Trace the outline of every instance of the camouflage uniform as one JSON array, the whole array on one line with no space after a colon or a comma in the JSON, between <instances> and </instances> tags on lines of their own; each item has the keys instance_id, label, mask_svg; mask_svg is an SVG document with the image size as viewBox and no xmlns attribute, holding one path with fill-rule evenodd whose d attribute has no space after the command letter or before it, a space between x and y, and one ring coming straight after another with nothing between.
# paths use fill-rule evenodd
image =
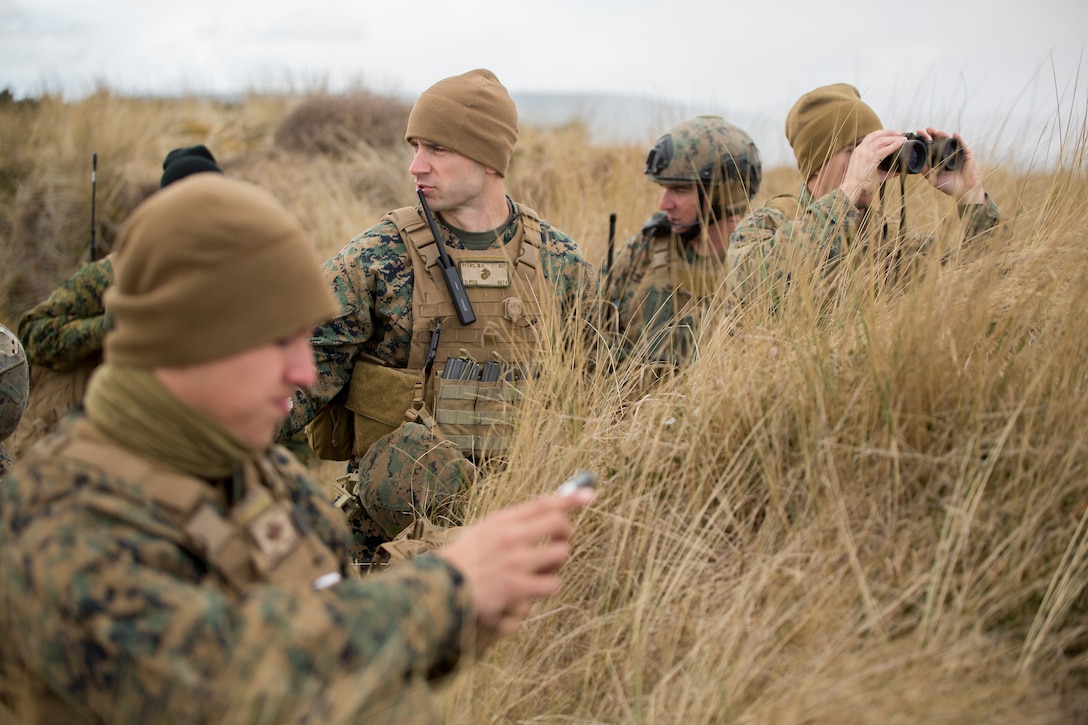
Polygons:
<instances>
[{"instance_id":1,"label":"camouflage uniform","mask_svg":"<svg viewBox=\"0 0 1088 725\"><path fill-rule=\"evenodd\" d=\"M99 361L105 335L112 324L103 304L103 295L113 280L112 260L108 257L83 265L73 276L64 282L44 301L25 313L19 321L18 330L31 363L59 372L70 371L83 362L89 360Z\"/></svg>"},{"instance_id":2,"label":"camouflage uniform","mask_svg":"<svg viewBox=\"0 0 1088 725\"><path fill-rule=\"evenodd\" d=\"M296 392L292 413L281 430L280 439L296 434L349 384L355 362L364 355L392 368L407 368L412 344L414 268L408 251L396 225L387 218L351 241L324 265L326 279L342 307L342 315L317 329L312 340L319 376L316 386ZM348 511L355 534L355 555L367 561L381 543L389 540L398 532L404 515L387 517L377 512L420 510L429 517L443 518L449 514L450 497L474 478L474 466L460 452L422 426L407 422L375 443L364 457L354 455L348 466L360 479L355 489L363 505ZM565 314L572 314L575 307L598 296L596 273L583 258L577 244L564 233L542 222L545 242L539 253L541 269ZM512 217L492 246L506 245L524 232L525 222L517 204L508 198ZM439 227L449 250L469 248L436 216Z\"/></svg>"},{"instance_id":3,"label":"camouflage uniform","mask_svg":"<svg viewBox=\"0 0 1088 725\"><path fill-rule=\"evenodd\" d=\"M875 235L886 233L883 229L878 231L872 221L879 212L874 209L864 216L841 189L835 189L817 200L805 185L796 198L787 196L773 198L745 218L731 236L728 254L729 276L728 285L734 300L740 302L760 292L780 295L788 279L789 268L804 262L819 264L825 272L830 272L846 252L861 239L863 245L869 244ZM991 231L1000 220L999 208L987 193L985 204L956 205L966 239L971 240ZM885 250L888 254L908 251L909 256L924 253L935 244L936 239L907 228L896 246Z\"/></svg>"},{"instance_id":4,"label":"camouflage uniform","mask_svg":"<svg viewBox=\"0 0 1088 725\"><path fill-rule=\"evenodd\" d=\"M361 721L376 706L393 722L398 717L384 707L414 683L414 698L430 679L447 671L457 659L465 625L471 617L468 593L459 573L439 558L424 555L373 577L354 578L343 557L340 582L324 589L309 580L231 582L170 511L170 505L139 477L118 473L113 445L91 421L83 419L20 462L0 484L0 711L12 707L22 722L55 722ZM272 448L263 455L264 485L280 492L299 531L312 533L332 554L343 554L350 535L342 516L284 449ZM200 499L226 517L232 510L229 483L184 477L201 492ZM91 466L74 451L79 444L107 451ZM185 475L167 468L169 477Z\"/></svg>"},{"instance_id":5,"label":"camouflage uniform","mask_svg":"<svg viewBox=\"0 0 1088 725\"><path fill-rule=\"evenodd\" d=\"M20 335L25 339L31 377L31 394L27 412L19 428L12 437L10 444L16 455L20 455L57 428L71 411L80 405L89 379L95 368L101 363L104 339L113 322L104 307L103 295L114 280L112 258L108 257L83 265L45 300L25 313L19 322Z\"/></svg>"},{"instance_id":6,"label":"camouflage uniform","mask_svg":"<svg viewBox=\"0 0 1088 725\"><path fill-rule=\"evenodd\" d=\"M673 365L692 358L695 352L695 337L698 321L711 295L725 275L724 260L700 255L673 233L665 213L658 212L648 220L639 234L628 239L608 275L607 301L614 305L618 328L623 336L623 349L629 353L641 341L646 350L638 350L651 362ZM667 258L660 263L668 265L668 282L653 277L654 247L663 247Z\"/></svg>"}]
</instances>

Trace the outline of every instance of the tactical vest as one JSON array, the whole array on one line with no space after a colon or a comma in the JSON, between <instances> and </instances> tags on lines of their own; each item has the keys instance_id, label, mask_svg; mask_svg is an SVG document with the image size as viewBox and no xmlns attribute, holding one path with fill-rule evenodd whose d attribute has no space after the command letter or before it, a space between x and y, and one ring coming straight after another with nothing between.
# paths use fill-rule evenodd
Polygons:
<instances>
[{"instance_id":1,"label":"tactical vest","mask_svg":"<svg viewBox=\"0 0 1088 725\"><path fill-rule=\"evenodd\" d=\"M642 262L648 269L636 287L632 298L642 306L632 311L632 318L628 323L628 340L633 343L640 334L653 335L650 353L653 358L661 361L688 358L694 351L695 326L699 323L698 303L715 293L725 277L724 261L719 265L708 259L706 265L692 266L683 255L683 242L669 230L655 223L657 214L643 227L643 234L648 236ZM661 302L670 301L675 314L669 318L664 317L659 307L646 303L657 297Z\"/></svg>"},{"instance_id":2,"label":"tactical vest","mask_svg":"<svg viewBox=\"0 0 1088 725\"><path fill-rule=\"evenodd\" d=\"M87 490L80 500L91 509L125 521L139 529L169 539L207 563L211 575L225 583L237 595L253 584L293 585L306 581L319 590L340 581L342 562L314 532L300 530L293 514L294 507L285 482L303 472L266 458L246 464L243 473L244 497L225 515L218 512L223 505L221 492L204 480L157 465L119 446L85 421L74 423L73 434L50 453L53 457L69 459L115 476L142 495L129 498L117 491ZM150 504L174 525L166 526L147 514L132 515Z\"/></svg>"},{"instance_id":3,"label":"tactical vest","mask_svg":"<svg viewBox=\"0 0 1088 725\"><path fill-rule=\"evenodd\" d=\"M467 456L486 457L508 449L517 406L540 350L536 327L541 314L541 302L555 299L540 268L546 233L536 212L519 204L516 235L500 248L477 251L445 247L457 267L477 320L469 325L461 325L442 274L437 245L426 221L413 206L397 209L382 217L397 226L413 266L413 326L407 374L416 382L414 396L404 419L435 424L441 434ZM362 455L359 426L373 426L374 414L360 409L376 407L363 397L375 391L357 391L357 376L390 375L390 371L377 371L372 363L362 362L354 368L346 407L355 412L356 456ZM424 380L424 372L432 342L436 343L431 374ZM387 417L400 417L399 405L385 411ZM438 322L442 322L437 340L433 340Z\"/></svg>"}]
</instances>

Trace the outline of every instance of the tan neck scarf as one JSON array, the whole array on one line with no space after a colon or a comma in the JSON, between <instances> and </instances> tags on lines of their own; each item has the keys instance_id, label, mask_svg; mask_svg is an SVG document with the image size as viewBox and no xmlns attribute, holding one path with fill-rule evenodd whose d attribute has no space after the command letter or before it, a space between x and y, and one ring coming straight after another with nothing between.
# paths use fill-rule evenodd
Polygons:
<instances>
[{"instance_id":1,"label":"tan neck scarf","mask_svg":"<svg viewBox=\"0 0 1088 725\"><path fill-rule=\"evenodd\" d=\"M189 474L206 479L216 479L228 476L257 452L243 445L225 429L180 401L161 384L148 369L105 363L98 368L91 379L85 396L84 405L88 417L114 440L137 453L167 464Z\"/></svg>"}]
</instances>

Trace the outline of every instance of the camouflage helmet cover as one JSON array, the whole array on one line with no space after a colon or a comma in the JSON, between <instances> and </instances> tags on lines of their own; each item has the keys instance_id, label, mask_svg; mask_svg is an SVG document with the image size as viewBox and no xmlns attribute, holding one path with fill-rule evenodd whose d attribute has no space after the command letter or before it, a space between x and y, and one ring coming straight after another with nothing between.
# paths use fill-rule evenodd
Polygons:
<instances>
[{"instance_id":1,"label":"camouflage helmet cover","mask_svg":"<svg viewBox=\"0 0 1088 725\"><path fill-rule=\"evenodd\" d=\"M747 207L750 199L759 191L762 175L761 158L754 142L745 131L717 116L699 116L676 126L659 138L648 154L644 173L657 183L664 185L699 183L701 191L712 195L714 206L728 216L742 213Z\"/></svg>"},{"instance_id":2,"label":"camouflage helmet cover","mask_svg":"<svg viewBox=\"0 0 1088 725\"><path fill-rule=\"evenodd\" d=\"M29 388L29 374L27 361L24 349L18 337L4 326L0 324L0 442L10 436L17 428L27 405Z\"/></svg>"}]
</instances>

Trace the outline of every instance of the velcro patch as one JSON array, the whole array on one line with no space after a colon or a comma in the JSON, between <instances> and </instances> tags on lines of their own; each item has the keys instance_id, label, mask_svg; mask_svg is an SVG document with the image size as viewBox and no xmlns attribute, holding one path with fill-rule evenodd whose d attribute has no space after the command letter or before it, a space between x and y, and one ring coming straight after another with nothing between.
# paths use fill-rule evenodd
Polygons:
<instances>
[{"instance_id":1,"label":"velcro patch","mask_svg":"<svg viewBox=\"0 0 1088 725\"><path fill-rule=\"evenodd\" d=\"M266 508L249 522L247 527L254 542L270 563L274 567L299 545L301 538L287 510L279 505L273 505Z\"/></svg>"},{"instance_id":2,"label":"velcro patch","mask_svg":"<svg viewBox=\"0 0 1088 725\"><path fill-rule=\"evenodd\" d=\"M478 287L505 288L511 285L509 260L465 260L458 263L464 287Z\"/></svg>"}]
</instances>

